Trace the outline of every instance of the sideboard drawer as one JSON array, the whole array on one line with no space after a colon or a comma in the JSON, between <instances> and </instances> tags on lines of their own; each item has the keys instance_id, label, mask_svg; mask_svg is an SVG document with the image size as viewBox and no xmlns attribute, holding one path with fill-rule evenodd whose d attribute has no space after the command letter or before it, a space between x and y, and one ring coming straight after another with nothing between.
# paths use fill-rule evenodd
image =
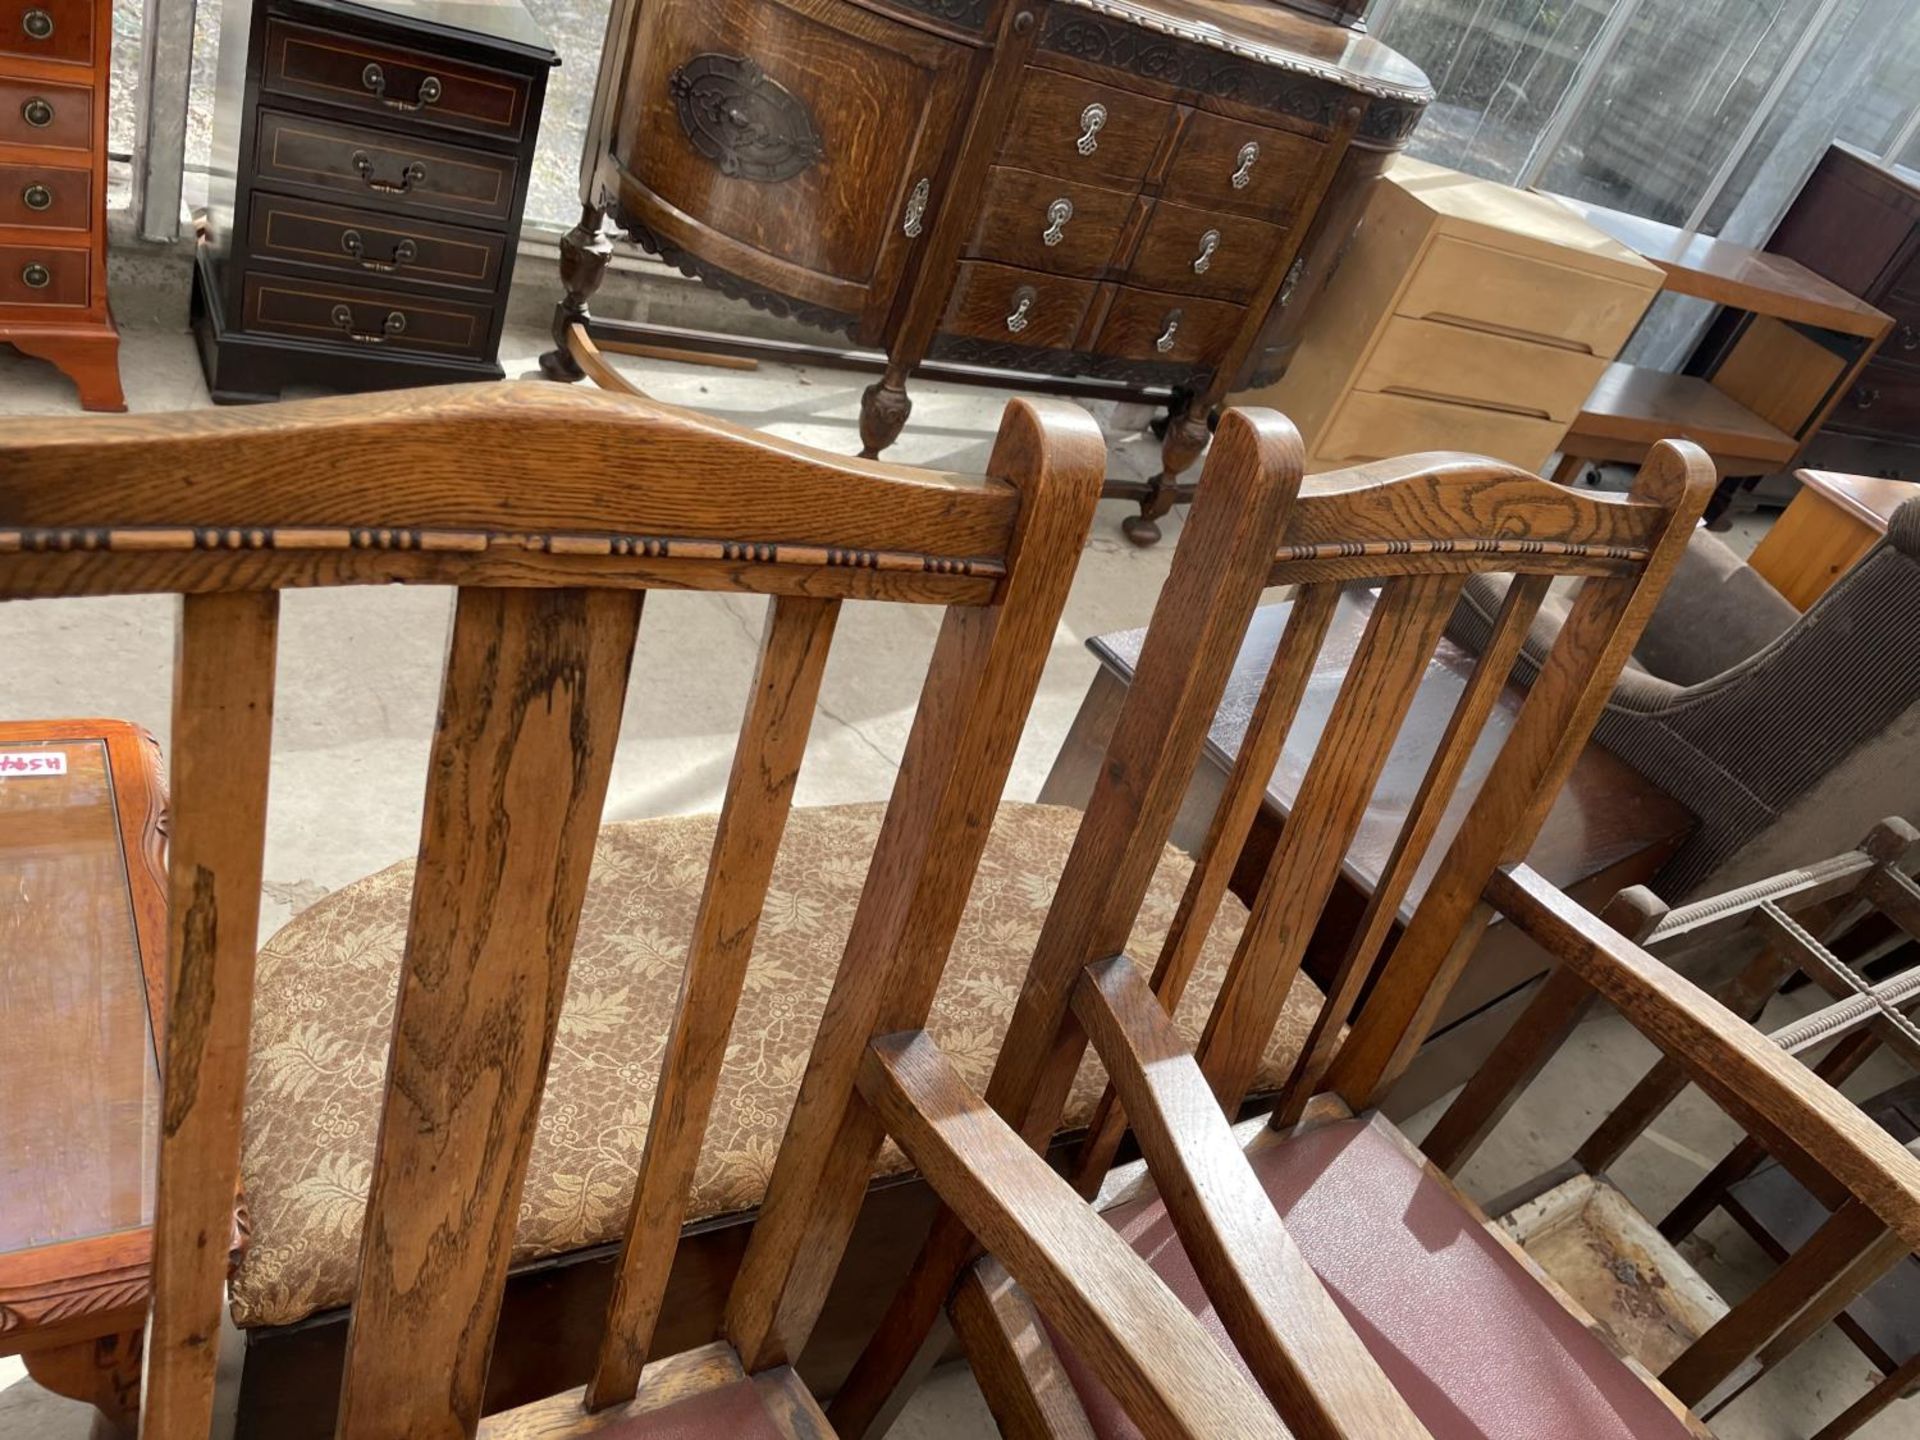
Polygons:
<instances>
[{"instance_id":1,"label":"sideboard drawer","mask_svg":"<svg viewBox=\"0 0 1920 1440\"><path fill-rule=\"evenodd\" d=\"M484 357L490 332L491 307L444 300L421 301L407 294L253 273L245 278L241 328L250 332L279 334L386 350L425 351L443 356Z\"/></svg>"},{"instance_id":2,"label":"sideboard drawer","mask_svg":"<svg viewBox=\"0 0 1920 1440\"><path fill-rule=\"evenodd\" d=\"M1195 112L1189 119L1168 168L1162 194L1169 199L1211 209L1223 208L1285 225L1301 211L1326 151L1325 143L1304 136L1227 119L1205 112Z\"/></svg>"},{"instance_id":3,"label":"sideboard drawer","mask_svg":"<svg viewBox=\"0 0 1920 1440\"><path fill-rule=\"evenodd\" d=\"M1506 335L1396 315L1388 318L1353 387L1359 390L1401 394L1480 405L1571 425L1609 364L1606 358L1567 348L1536 343Z\"/></svg>"},{"instance_id":4,"label":"sideboard drawer","mask_svg":"<svg viewBox=\"0 0 1920 1440\"><path fill-rule=\"evenodd\" d=\"M58 306L84 308L90 297L91 249L49 244L0 244L0 305Z\"/></svg>"},{"instance_id":5,"label":"sideboard drawer","mask_svg":"<svg viewBox=\"0 0 1920 1440\"><path fill-rule=\"evenodd\" d=\"M355 201L385 211L445 214L478 221L502 222L512 211L517 173L516 158L428 142L349 125L261 110L255 170L259 179L319 187L354 197Z\"/></svg>"},{"instance_id":6,"label":"sideboard drawer","mask_svg":"<svg viewBox=\"0 0 1920 1440\"><path fill-rule=\"evenodd\" d=\"M18 55L36 59L85 65L92 62L94 50L94 0L0 0L0 54Z\"/></svg>"},{"instance_id":7,"label":"sideboard drawer","mask_svg":"<svg viewBox=\"0 0 1920 1440\"><path fill-rule=\"evenodd\" d=\"M978 261L961 262L941 329L951 333L1010 344L1049 349L1072 348L1096 288L1093 283Z\"/></svg>"},{"instance_id":8,"label":"sideboard drawer","mask_svg":"<svg viewBox=\"0 0 1920 1440\"><path fill-rule=\"evenodd\" d=\"M1858 382L1835 404L1829 423L1835 428L1909 441L1920 432L1920 376L1905 368L1876 359L1861 373Z\"/></svg>"},{"instance_id":9,"label":"sideboard drawer","mask_svg":"<svg viewBox=\"0 0 1920 1440\"><path fill-rule=\"evenodd\" d=\"M1128 282L1150 289L1169 290L1244 302L1272 269L1285 230L1256 220L1161 201L1156 204L1127 275Z\"/></svg>"},{"instance_id":10,"label":"sideboard drawer","mask_svg":"<svg viewBox=\"0 0 1920 1440\"><path fill-rule=\"evenodd\" d=\"M1218 363L1240 328L1246 312L1244 308L1215 300L1122 287L1116 294L1093 348L1103 356L1186 365L1209 366Z\"/></svg>"},{"instance_id":11,"label":"sideboard drawer","mask_svg":"<svg viewBox=\"0 0 1920 1440\"><path fill-rule=\"evenodd\" d=\"M512 140L521 136L528 112L529 84L526 78L344 34L325 32L275 19L268 24L262 84L268 90L437 127L470 132Z\"/></svg>"},{"instance_id":12,"label":"sideboard drawer","mask_svg":"<svg viewBox=\"0 0 1920 1440\"><path fill-rule=\"evenodd\" d=\"M1014 109L997 157L1000 162L1070 179L1131 186L1145 175L1173 118L1172 105L1058 72L1029 66L1023 70Z\"/></svg>"},{"instance_id":13,"label":"sideboard drawer","mask_svg":"<svg viewBox=\"0 0 1920 1440\"><path fill-rule=\"evenodd\" d=\"M1522 416L1498 410L1408 396L1355 391L1347 394L1314 450L1314 466L1323 468L1431 450L1453 450L1501 456L1510 463L1537 469L1557 448L1566 431L1565 422Z\"/></svg>"},{"instance_id":14,"label":"sideboard drawer","mask_svg":"<svg viewBox=\"0 0 1920 1440\"><path fill-rule=\"evenodd\" d=\"M1525 337L1576 344L1599 356L1614 356L1638 324L1648 305L1648 290L1608 275L1483 245L1454 236L1442 235L1434 239L1395 308L1398 314L1418 318L1448 320Z\"/></svg>"},{"instance_id":15,"label":"sideboard drawer","mask_svg":"<svg viewBox=\"0 0 1920 1440\"><path fill-rule=\"evenodd\" d=\"M1136 196L1011 167L995 166L989 169L975 230L967 252L970 256L1067 275L1098 276L1110 263L1123 226L1138 200Z\"/></svg>"},{"instance_id":16,"label":"sideboard drawer","mask_svg":"<svg viewBox=\"0 0 1920 1440\"><path fill-rule=\"evenodd\" d=\"M0 163L0 224L75 231L89 230L92 217L92 176L89 170L31 163Z\"/></svg>"},{"instance_id":17,"label":"sideboard drawer","mask_svg":"<svg viewBox=\"0 0 1920 1440\"><path fill-rule=\"evenodd\" d=\"M506 243L503 234L393 217L262 192L252 202L248 240L255 255L361 274L392 274L402 279L491 291L497 284Z\"/></svg>"},{"instance_id":18,"label":"sideboard drawer","mask_svg":"<svg viewBox=\"0 0 1920 1440\"><path fill-rule=\"evenodd\" d=\"M93 91L91 86L58 84L44 81L0 76L0 144L80 150L89 150L91 143Z\"/></svg>"}]
</instances>

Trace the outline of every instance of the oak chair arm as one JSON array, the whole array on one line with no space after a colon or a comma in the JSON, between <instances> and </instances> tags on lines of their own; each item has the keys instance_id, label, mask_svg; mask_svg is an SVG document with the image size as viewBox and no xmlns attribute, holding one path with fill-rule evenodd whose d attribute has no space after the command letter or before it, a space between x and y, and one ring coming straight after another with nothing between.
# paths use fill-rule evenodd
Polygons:
<instances>
[{"instance_id":1,"label":"oak chair arm","mask_svg":"<svg viewBox=\"0 0 1920 1440\"><path fill-rule=\"evenodd\" d=\"M1772 1149L1797 1148L1840 1181L1913 1249L1920 1252L1920 1161L1835 1089L1686 978L1622 935L1524 864L1495 872L1484 897L1622 1014L1707 1093Z\"/></svg>"},{"instance_id":2,"label":"oak chair arm","mask_svg":"<svg viewBox=\"0 0 1920 1440\"><path fill-rule=\"evenodd\" d=\"M1363 1345L1300 1252L1262 1188L1205 1076L1159 1000L1131 960L1122 954L1086 967L1073 997L1073 1010L1108 1070L1173 1223L1228 1335L1294 1434L1304 1440L1360 1435L1386 1440L1415 1440L1428 1434Z\"/></svg>"},{"instance_id":3,"label":"oak chair arm","mask_svg":"<svg viewBox=\"0 0 1920 1440\"><path fill-rule=\"evenodd\" d=\"M1228 1435L1255 1440L1284 1440L1288 1433L1272 1407L1186 1308L1108 1224L963 1081L926 1032L913 1031L875 1039L863 1057L859 1079L862 1093L931 1187L1027 1292L1066 1342L1078 1352L1149 1440Z\"/></svg>"}]
</instances>

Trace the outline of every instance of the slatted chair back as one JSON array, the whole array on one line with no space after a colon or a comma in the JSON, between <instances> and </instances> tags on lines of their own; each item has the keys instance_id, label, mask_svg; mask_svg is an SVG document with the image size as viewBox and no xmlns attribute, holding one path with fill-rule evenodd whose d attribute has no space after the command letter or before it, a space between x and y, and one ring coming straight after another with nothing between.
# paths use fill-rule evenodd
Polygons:
<instances>
[{"instance_id":1,"label":"slatted chair back","mask_svg":"<svg viewBox=\"0 0 1920 1440\"><path fill-rule=\"evenodd\" d=\"M1204 1273L1216 1302L1258 1315L1262 1304L1231 1257L1270 1256L1269 1299L1317 1289L1246 1174L1224 1179L1202 1133L1239 1109L1403 721L1467 577L1488 571L1512 576L1497 627L1455 706L1283 1099L1294 1115L1326 1083L1357 1108L1374 1103L1414 1052L1491 915L1480 894L1497 866L1523 857L1577 756L1715 484L1712 463L1690 443L1657 445L1627 497L1571 490L1490 460L1450 455L1413 456L1308 479L1282 513L1264 582L1300 589L1179 909L1150 975L1162 1018L1175 1008L1195 965L1303 697L1343 588L1365 583L1379 588L1195 1053L1215 1106L1174 1098L1183 1047L1169 1029L1155 1029L1124 947L1225 682L1167 595L1157 609L987 1092L987 1101L1035 1146L1054 1134L1091 1035L1116 1082L1154 1107L1131 1117L1160 1186L1206 1206L1207 1182L1248 1202L1180 1231L1190 1253L1211 1248L1221 1263ZM1557 643L1363 1009L1355 1008L1551 581L1564 575L1582 580ZM972 1251L965 1229L943 1216L906 1288L830 1411L843 1437L860 1433L897 1400L923 1337ZM1363 1362L1337 1342L1316 1358L1307 1325L1230 1327L1259 1380L1299 1402L1282 1416L1297 1434L1403 1434L1404 1412L1367 1411L1379 1389L1359 1380L1342 1419L1298 1377L1360 1372ZM1110 1087L1079 1160L1078 1184L1089 1197L1098 1190L1134 1108ZM1265 1369L1248 1337L1275 1344ZM1160 1155L1186 1173L1162 1176ZM1212 1278L1239 1292L1223 1299Z\"/></svg>"},{"instance_id":2,"label":"slatted chair back","mask_svg":"<svg viewBox=\"0 0 1920 1440\"><path fill-rule=\"evenodd\" d=\"M853 926L821 1049L859 1052L877 1028L920 1024L957 924L1097 499L1105 447L1083 411L1052 403L1009 405L985 480L837 458L637 399L543 386L450 388L227 412L118 419L13 421L0 441L0 599L169 592L182 595L173 690L169 961L143 1436L168 1440L207 1435L238 1162L273 715L278 597L281 589L398 582L457 586L340 1406L339 1434L353 1438L474 1435L528 1158L647 590L676 588L768 595L767 618L665 1056L590 1406L636 1393L839 608L850 599L944 606L945 616ZM846 1132L810 1123L832 1089L818 1084L804 1099L781 1163L810 1172L841 1165L853 1147ZM764 1220L776 1232L794 1224L792 1195L772 1196Z\"/></svg>"}]
</instances>

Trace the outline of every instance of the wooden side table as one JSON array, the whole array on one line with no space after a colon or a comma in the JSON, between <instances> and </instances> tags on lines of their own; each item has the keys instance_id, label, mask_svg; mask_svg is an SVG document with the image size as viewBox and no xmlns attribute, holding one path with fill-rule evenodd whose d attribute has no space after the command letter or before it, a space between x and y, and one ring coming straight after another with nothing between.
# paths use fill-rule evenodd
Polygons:
<instances>
[{"instance_id":1,"label":"wooden side table","mask_svg":"<svg viewBox=\"0 0 1920 1440\"><path fill-rule=\"evenodd\" d=\"M1665 291L1711 301L1741 315L1704 374L1674 374L1617 362L1606 371L1565 436L1557 479L1568 480L1585 460L1640 462L1656 440L1690 438L1708 450L1723 478L1706 518L1717 521L1738 488L1734 482L1772 472L1790 464L1878 349L1893 324L1892 317L1791 259L1563 196L1556 198L1586 222L1633 250L1665 273Z\"/></svg>"},{"instance_id":2,"label":"wooden side table","mask_svg":"<svg viewBox=\"0 0 1920 1440\"><path fill-rule=\"evenodd\" d=\"M1696 823L1691 812L1601 746L1589 742L1526 859L1574 897L1596 907L1622 887L1650 880ZM1422 682L1303 963L1317 984L1329 984L1406 818L1428 764L1476 657L1443 639ZM1532 942L1498 919L1489 929L1442 1010L1433 1036L1392 1092L1386 1110L1396 1116L1411 1113L1466 1079L1507 1029L1550 959ZM1250 905L1372 609L1370 591L1345 591L1232 881L1233 892ZM1257 609L1215 717L1199 768L1173 830L1172 842L1193 853L1203 842L1292 607L1284 602ZM1102 663L1039 797L1043 802L1084 806L1137 661L1144 629L1098 636L1088 643ZM1510 684L1493 712L1432 844L1401 905L1400 924L1409 920L1517 715L1526 691Z\"/></svg>"},{"instance_id":3,"label":"wooden side table","mask_svg":"<svg viewBox=\"0 0 1920 1440\"><path fill-rule=\"evenodd\" d=\"M1796 472L1802 488L1755 548L1749 560L1753 568L1796 607L1804 611L1885 535L1892 516L1903 502L1920 498L1920 483L1810 470Z\"/></svg>"},{"instance_id":4,"label":"wooden side table","mask_svg":"<svg viewBox=\"0 0 1920 1440\"><path fill-rule=\"evenodd\" d=\"M154 1038L161 1025L166 957L165 782L157 746L143 730L121 721L81 720L0 724L0 1022L10 1038L0 1054L0 1172L6 1187L0 1210L0 1355L21 1354L30 1374L45 1388L96 1406L95 1439L131 1434L137 1408L148 1285L158 1079Z\"/></svg>"}]
</instances>

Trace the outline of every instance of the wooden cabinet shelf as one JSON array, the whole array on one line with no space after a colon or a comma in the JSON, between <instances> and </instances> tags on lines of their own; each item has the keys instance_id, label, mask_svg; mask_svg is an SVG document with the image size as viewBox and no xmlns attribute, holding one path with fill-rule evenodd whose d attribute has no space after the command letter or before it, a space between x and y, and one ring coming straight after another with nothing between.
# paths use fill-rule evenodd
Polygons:
<instances>
[{"instance_id":1,"label":"wooden cabinet shelf","mask_svg":"<svg viewBox=\"0 0 1920 1440\"><path fill-rule=\"evenodd\" d=\"M1797 439L1773 425L1704 379L1617 362L1609 365L1587 400L1575 425L1584 442L1581 455L1601 459L1637 459L1645 450L1649 433L1695 441L1717 458L1786 463L1798 449ZM1619 441L1624 452L1617 456L1600 453L1596 447L1609 440Z\"/></svg>"}]
</instances>

